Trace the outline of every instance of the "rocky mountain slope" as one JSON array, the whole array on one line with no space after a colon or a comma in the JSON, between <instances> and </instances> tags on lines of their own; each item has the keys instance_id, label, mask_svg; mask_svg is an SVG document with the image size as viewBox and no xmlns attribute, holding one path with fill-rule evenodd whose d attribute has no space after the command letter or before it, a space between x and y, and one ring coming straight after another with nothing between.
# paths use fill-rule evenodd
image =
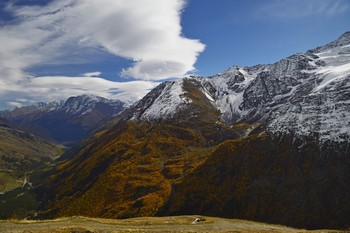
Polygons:
<instances>
[{"instance_id":1,"label":"rocky mountain slope","mask_svg":"<svg viewBox=\"0 0 350 233\"><path fill-rule=\"evenodd\" d=\"M81 140L102 123L114 117L126 108L125 103L117 100L110 100L96 96L82 95L84 96L71 97L64 101L59 101L48 103L40 103L30 106L18 108L11 111L6 111L0 112L0 116L15 124L19 125L24 131L30 132L50 140L65 144L77 142Z\"/></svg>"},{"instance_id":2,"label":"rocky mountain slope","mask_svg":"<svg viewBox=\"0 0 350 233\"><path fill-rule=\"evenodd\" d=\"M50 217L84 215L94 217L123 218L138 216L185 214L201 214L250 219L309 228L338 228L349 227L350 206L349 201L350 163L349 140L350 131L349 110L350 33L346 33L337 40L324 46L285 58L273 64L250 67L233 67L222 73L208 78L192 77L162 83L136 104L121 114L119 122L110 129L99 133L85 141L81 148L47 174L47 179L34 190L41 202L39 217Z\"/></svg>"}]
</instances>

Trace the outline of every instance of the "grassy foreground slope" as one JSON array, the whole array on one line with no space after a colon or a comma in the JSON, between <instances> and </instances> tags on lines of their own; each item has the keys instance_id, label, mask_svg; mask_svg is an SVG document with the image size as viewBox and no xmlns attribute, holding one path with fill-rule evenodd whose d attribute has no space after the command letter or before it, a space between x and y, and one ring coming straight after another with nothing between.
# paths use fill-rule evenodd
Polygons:
<instances>
[{"instance_id":1,"label":"grassy foreground slope","mask_svg":"<svg viewBox=\"0 0 350 233\"><path fill-rule=\"evenodd\" d=\"M253 232L257 233L268 232L287 232L294 233L301 232L305 233L310 232L320 233L325 232L347 232L345 231L319 230L311 231L291 228L283 226L266 224L241 220L204 217L206 221L193 224L194 219L198 216L177 216L175 217L146 217L121 220L103 219L79 217L63 218L54 220L38 221L0 221L0 232L6 232L21 233L23 232L30 233L34 232L39 233L63 233L82 232L97 233L102 232L106 233L113 232L183 232L213 232L217 233L236 232Z\"/></svg>"}]
</instances>

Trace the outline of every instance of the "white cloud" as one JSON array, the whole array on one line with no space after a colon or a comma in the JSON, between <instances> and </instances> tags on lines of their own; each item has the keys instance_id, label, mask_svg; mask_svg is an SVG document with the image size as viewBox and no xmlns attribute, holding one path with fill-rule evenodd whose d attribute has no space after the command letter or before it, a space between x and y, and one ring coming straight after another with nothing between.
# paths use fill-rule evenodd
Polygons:
<instances>
[{"instance_id":1,"label":"white cloud","mask_svg":"<svg viewBox=\"0 0 350 233\"><path fill-rule=\"evenodd\" d=\"M119 99L123 101L135 101L141 98L145 95L152 89L159 84L158 82L142 81L116 82L110 81L102 78L94 77L76 77L54 76L46 76L44 77L37 77L28 79L20 85L16 85L0 86L0 98L9 107L16 107L33 103L34 102L59 100L60 99L65 99L72 96L87 94L92 94L113 99ZM3 106L0 106L0 109L7 108Z\"/></svg>"},{"instance_id":2,"label":"white cloud","mask_svg":"<svg viewBox=\"0 0 350 233\"><path fill-rule=\"evenodd\" d=\"M349 1L345 0L271 0L269 1L264 1L260 8L255 12L260 19L270 19L268 18L277 19L283 19L288 20L303 19L308 17L317 16L322 16L331 17L340 14L344 13L350 9L350 5Z\"/></svg>"},{"instance_id":3,"label":"white cloud","mask_svg":"<svg viewBox=\"0 0 350 233\"><path fill-rule=\"evenodd\" d=\"M83 0L56 0L44 7L36 6L9 6L8 9L21 20L18 24L1 28L0 33L0 43L6 45L0 56L16 60L15 67L23 68L40 63L71 62L59 60L62 56L69 57L76 51L81 52L87 47L101 48L115 55L130 59L135 62L134 66L123 71L123 75L141 79L156 80L185 74L193 69L198 55L204 50L204 45L197 40L189 39L182 36L180 21L181 12L186 0L101 0L97 1ZM14 57L19 53L24 55L21 59Z\"/></svg>"},{"instance_id":4,"label":"white cloud","mask_svg":"<svg viewBox=\"0 0 350 233\"><path fill-rule=\"evenodd\" d=\"M33 101L28 99L23 98L20 98L16 99L16 102L23 103L33 103Z\"/></svg>"},{"instance_id":5,"label":"white cloud","mask_svg":"<svg viewBox=\"0 0 350 233\"><path fill-rule=\"evenodd\" d=\"M77 33L85 36L82 43L95 43L99 44L112 53L118 55L135 60L134 66L123 71L122 75L141 79L152 80L163 79L169 77L182 75L194 69L193 66L199 53L203 51L204 45L198 41L185 38L181 36L180 13L185 4L185 0L121 0L117 1L105 0L97 1L85 1L75 8L76 14L84 12L87 14L81 14L82 22L74 21L74 24L79 25ZM101 9L101 5L108 6ZM89 16L93 13L94 17Z\"/></svg>"},{"instance_id":6,"label":"white cloud","mask_svg":"<svg viewBox=\"0 0 350 233\"><path fill-rule=\"evenodd\" d=\"M18 102L12 101L10 101L6 103L8 106L15 107L22 107L22 104Z\"/></svg>"},{"instance_id":7,"label":"white cloud","mask_svg":"<svg viewBox=\"0 0 350 233\"><path fill-rule=\"evenodd\" d=\"M23 98L31 99L31 95L35 97L44 93L50 89L47 99L51 99L55 95L59 96L58 90L65 95L75 92L96 92L96 87L87 84L97 80L88 78L100 76L101 72L85 73L83 78L34 77L28 74L26 70L39 65L56 65L80 63L87 63L95 58L93 52L99 53L103 51L121 57L129 59L134 62L133 67L126 67L122 70L116 70L116 74L141 80L155 81L171 77L178 77L192 71L198 56L204 49L204 45L197 40L185 38L182 34L180 21L181 13L187 0L101 0L97 1L85 0L55 0L44 6L19 6L8 3L7 10L17 19L9 24L0 27L0 98L4 96L15 96L19 93L26 93ZM139 84L134 82L127 83L106 81L110 85L122 92L127 86ZM133 90L137 96L145 93L143 87L134 87L126 94L120 93L120 96L132 96ZM103 91L107 90L100 77L98 84L104 86L99 92L103 96ZM143 82L141 86L154 86L153 82ZM35 86L40 82L40 87ZM39 92L34 88L40 88Z\"/></svg>"},{"instance_id":8,"label":"white cloud","mask_svg":"<svg viewBox=\"0 0 350 233\"><path fill-rule=\"evenodd\" d=\"M97 77L101 75L103 73L101 72L90 72L82 74L82 76L87 77Z\"/></svg>"}]
</instances>

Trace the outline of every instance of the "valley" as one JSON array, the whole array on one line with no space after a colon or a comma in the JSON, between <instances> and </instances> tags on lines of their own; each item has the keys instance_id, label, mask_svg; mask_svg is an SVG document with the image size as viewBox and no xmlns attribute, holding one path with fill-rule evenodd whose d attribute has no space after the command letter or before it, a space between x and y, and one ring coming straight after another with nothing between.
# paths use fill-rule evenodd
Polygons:
<instances>
[{"instance_id":1,"label":"valley","mask_svg":"<svg viewBox=\"0 0 350 233\"><path fill-rule=\"evenodd\" d=\"M15 127L12 127L9 123L2 120L2 124L0 126L0 192L4 192L22 186L24 178L27 172L29 177L31 173L43 169L47 169L54 164L54 160L63 153L63 147L55 144L26 132L21 131Z\"/></svg>"}]
</instances>

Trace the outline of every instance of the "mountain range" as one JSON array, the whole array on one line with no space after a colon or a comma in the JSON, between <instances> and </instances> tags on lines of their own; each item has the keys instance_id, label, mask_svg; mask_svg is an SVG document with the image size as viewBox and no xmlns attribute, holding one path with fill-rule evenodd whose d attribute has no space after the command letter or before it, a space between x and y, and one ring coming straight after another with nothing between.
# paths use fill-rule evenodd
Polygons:
<instances>
[{"instance_id":1,"label":"mountain range","mask_svg":"<svg viewBox=\"0 0 350 233\"><path fill-rule=\"evenodd\" d=\"M296 54L269 65L259 65L252 67L239 67L235 66L222 73L208 78L194 77L167 82L161 85L142 100L135 109L130 110L133 115L131 119L151 121L155 120L176 118L176 114L187 109L191 110L194 99L189 96L194 91L200 92L203 96L199 101L206 102L220 112L220 122L230 125L241 122L258 123L266 123L268 131L272 133L279 133L294 132L300 137L307 137L317 134L320 144L328 141L337 142L349 140L350 130L350 125L349 104L350 95L349 88L350 60L350 33L347 32L334 42L303 53ZM186 90L190 85L194 90Z\"/></svg>"},{"instance_id":2,"label":"mountain range","mask_svg":"<svg viewBox=\"0 0 350 233\"><path fill-rule=\"evenodd\" d=\"M58 163L31 192L37 196L38 208L29 213L37 212L38 218L50 218L77 215L93 217L122 218L141 216L152 216L196 214L255 220L306 228L340 228L349 227L350 205L350 144L350 31L331 43L302 53L295 54L272 64L243 67L234 66L219 74L207 78L195 76L164 82L150 92L141 100L125 110L114 119L115 124L110 128L90 136L76 149Z\"/></svg>"},{"instance_id":3,"label":"mountain range","mask_svg":"<svg viewBox=\"0 0 350 233\"><path fill-rule=\"evenodd\" d=\"M39 103L34 105L17 108L13 110L0 112L0 117L4 118L11 123L15 124L23 130L55 142L67 145L78 142L89 135L89 134L103 123L116 116L126 108L126 104L118 100L111 100L101 97L90 95L83 95L81 96L71 97L64 101L56 101L49 103Z\"/></svg>"}]
</instances>

